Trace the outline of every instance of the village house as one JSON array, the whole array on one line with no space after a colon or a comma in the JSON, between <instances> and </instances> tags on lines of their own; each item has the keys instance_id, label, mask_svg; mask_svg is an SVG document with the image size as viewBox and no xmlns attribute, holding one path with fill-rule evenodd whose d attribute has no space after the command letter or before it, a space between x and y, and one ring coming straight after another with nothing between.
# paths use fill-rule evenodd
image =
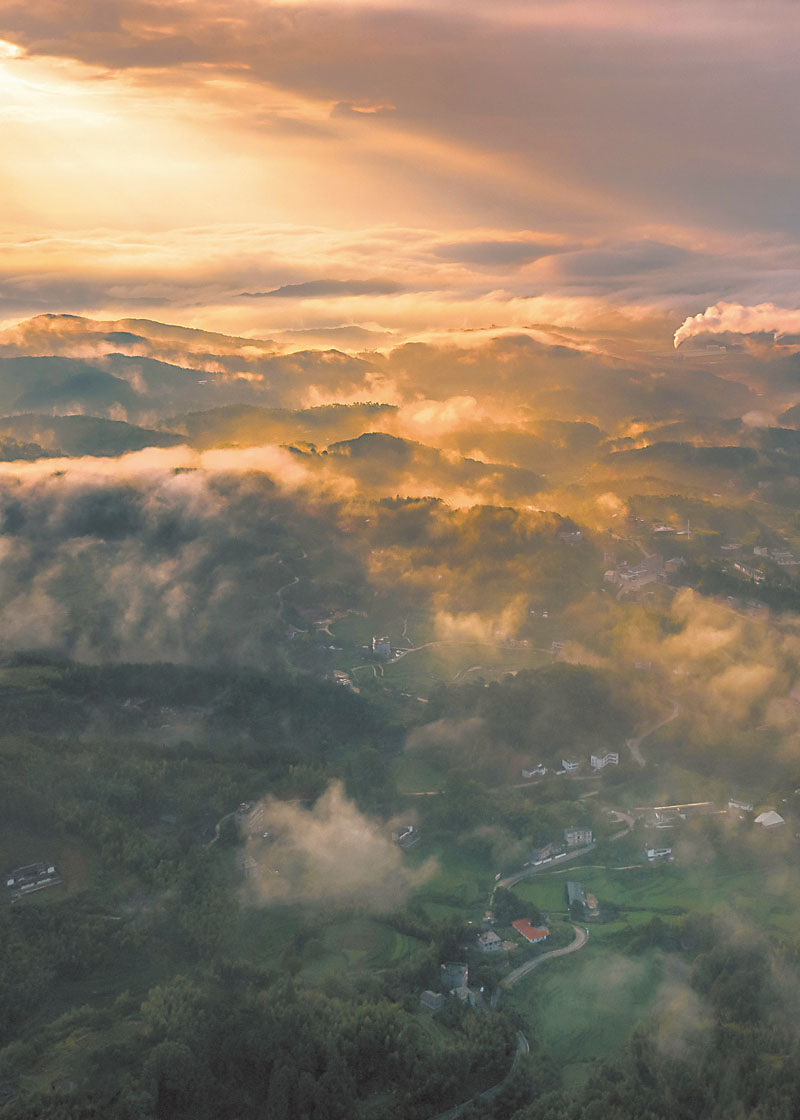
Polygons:
<instances>
[{"instance_id":1,"label":"village house","mask_svg":"<svg viewBox=\"0 0 800 1120\"><path fill-rule=\"evenodd\" d=\"M582 885L578 882L572 881L568 881L566 885L568 903L568 907L579 906L584 909L586 905L586 897Z\"/></svg>"},{"instance_id":2,"label":"village house","mask_svg":"<svg viewBox=\"0 0 800 1120\"><path fill-rule=\"evenodd\" d=\"M445 997L442 993L437 993L430 990L425 990L420 997L420 1008L432 1015L437 1013L444 1005Z\"/></svg>"},{"instance_id":3,"label":"village house","mask_svg":"<svg viewBox=\"0 0 800 1120\"><path fill-rule=\"evenodd\" d=\"M765 576L763 572L737 560L733 565L734 569L755 583L760 584L764 582Z\"/></svg>"},{"instance_id":4,"label":"village house","mask_svg":"<svg viewBox=\"0 0 800 1120\"><path fill-rule=\"evenodd\" d=\"M522 769L521 773L523 778L530 778L536 776L542 776L548 773L547 769L543 764L539 763L536 767L530 770Z\"/></svg>"},{"instance_id":5,"label":"village house","mask_svg":"<svg viewBox=\"0 0 800 1120\"><path fill-rule=\"evenodd\" d=\"M353 684L351 677L345 672L341 670L334 669L332 674L335 683L340 686L350 689L356 692L360 691Z\"/></svg>"},{"instance_id":6,"label":"village house","mask_svg":"<svg viewBox=\"0 0 800 1120\"><path fill-rule=\"evenodd\" d=\"M567 847L575 847L593 844L593 833L591 829L580 827L571 827L564 830L564 839Z\"/></svg>"},{"instance_id":7,"label":"village house","mask_svg":"<svg viewBox=\"0 0 800 1120\"><path fill-rule=\"evenodd\" d=\"M674 827L677 822L683 819L677 809L666 809L662 810L653 810L653 819L655 827L659 829L670 829Z\"/></svg>"},{"instance_id":8,"label":"village house","mask_svg":"<svg viewBox=\"0 0 800 1120\"><path fill-rule=\"evenodd\" d=\"M459 962L445 962L440 966L441 982L444 990L451 993L456 990L467 987L469 973L467 964Z\"/></svg>"},{"instance_id":9,"label":"village house","mask_svg":"<svg viewBox=\"0 0 800 1120\"><path fill-rule=\"evenodd\" d=\"M618 765L619 761L619 752L607 752L602 755L591 754L590 759L590 764L593 769L597 770L605 768L608 765Z\"/></svg>"},{"instance_id":10,"label":"village house","mask_svg":"<svg viewBox=\"0 0 800 1120\"><path fill-rule=\"evenodd\" d=\"M729 814L736 817L741 820L745 818L746 814L753 812L754 808L753 804L732 798L728 800L727 806Z\"/></svg>"},{"instance_id":11,"label":"village house","mask_svg":"<svg viewBox=\"0 0 800 1120\"><path fill-rule=\"evenodd\" d=\"M611 570L605 572L603 580L626 590L634 590L661 579L664 571L664 562L663 557L657 554L646 557L634 566L624 563Z\"/></svg>"},{"instance_id":12,"label":"village house","mask_svg":"<svg viewBox=\"0 0 800 1120\"><path fill-rule=\"evenodd\" d=\"M647 859L652 862L658 860L671 860L673 859L671 847L654 847L646 850L645 853Z\"/></svg>"},{"instance_id":13,"label":"village house","mask_svg":"<svg viewBox=\"0 0 800 1120\"><path fill-rule=\"evenodd\" d=\"M769 830L777 828L785 824L785 819L773 809L768 809L758 815L755 819L755 823L759 825L765 830Z\"/></svg>"},{"instance_id":14,"label":"village house","mask_svg":"<svg viewBox=\"0 0 800 1120\"><path fill-rule=\"evenodd\" d=\"M413 825L408 825L396 830L393 834L393 840L400 847L405 849L409 848L418 842L420 835L417 829Z\"/></svg>"},{"instance_id":15,"label":"village house","mask_svg":"<svg viewBox=\"0 0 800 1120\"><path fill-rule=\"evenodd\" d=\"M11 892L11 900L14 901L28 894L59 885L63 881L54 865L48 865L40 861L13 870L9 873L6 880L6 886Z\"/></svg>"},{"instance_id":16,"label":"village house","mask_svg":"<svg viewBox=\"0 0 800 1120\"><path fill-rule=\"evenodd\" d=\"M480 950L484 952L496 952L502 950L503 946L502 940L496 932L492 930L488 930L478 936Z\"/></svg>"},{"instance_id":17,"label":"village house","mask_svg":"<svg viewBox=\"0 0 800 1120\"><path fill-rule=\"evenodd\" d=\"M547 939L550 931L545 928L534 927L528 919L521 919L512 922L512 927L527 941L532 944L536 944L542 942Z\"/></svg>"},{"instance_id":18,"label":"village house","mask_svg":"<svg viewBox=\"0 0 800 1120\"><path fill-rule=\"evenodd\" d=\"M389 637L384 636L380 637L373 636L371 644L372 652L382 659L387 660L391 657L391 643Z\"/></svg>"},{"instance_id":19,"label":"village house","mask_svg":"<svg viewBox=\"0 0 800 1120\"><path fill-rule=\"evenodd\" d=\"M572 772L578 770L580 765L578 762L566 759L562 759L561 763L562 767L562 772Z\"/></svg>"}]
</instances>

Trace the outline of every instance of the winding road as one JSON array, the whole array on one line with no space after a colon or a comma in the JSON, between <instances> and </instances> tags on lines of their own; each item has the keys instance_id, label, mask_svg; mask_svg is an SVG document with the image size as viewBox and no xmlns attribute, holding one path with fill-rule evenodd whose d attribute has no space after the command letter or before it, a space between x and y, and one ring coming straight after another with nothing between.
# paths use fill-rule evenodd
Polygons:
<instances>
[{"instance_id":1,"label":"winding road","mask_svg":"<svg viewBox=\"0 0 800 1120\"><path fill-rule=\"evenodd\" d=\"M522 1057L530 1052L529 1044L523 1032L519 1031L517 1037L517 1046L512 1064L505 1078L497 1084L446 1112L438 1115L432 1120L456 1120L473 1101L481 1100L490 1101L496 1097L509 1082L514 1074Z\"/></svg>"},{"instance_id":2,"label":"winding road","mask_svg":"<svg viewBox=\"0 0 800 1120\"><path fill-rule=\"evenodd\" d=\"M473 1101L491 1101L506 1087L513 1077L522 1057L531 1051L527 1038L520 1030L517 1036L517 1046L512 1064L504 1079L492 1087L447 1111L436 1116L431 1120L457 1120ZM575 939L567 946L544 954L521 965L501 981L500 987L506 991L534 969L548 960L567 955L577 951L585 945L588 939L588 931L574 925Z\"/></svg>"},{"instance_id":3,"label":"winding road","mask_svg":"<svg viewBox=\"0 0 800 1120\"><path fill-rule=\"evenodd\" d=\"M514 986L517 982L547 960L567 955L577 951L583 947L588 941L588 931L576 925L572 927L575 932L575 938L568 946L551 951L531 960L527 961L514 970L500 982L500 987L507 990Z\"/></svg>"},{"instance_id":4,"label":"winding road","mask_svg":"<svg viewBox=\"0 0 800 1120\"><path fill-rule=\"evenodd\" d=\"M671 699L672 711L668 715L650 727L640 735L626 740L626 745L629 749L634 760L642 767L646 766L646 761L640 750L640 745L644 739L648 737L665 725L675 719L679 715L680 709L677 701Z\"/></svg>"}]
</instances>

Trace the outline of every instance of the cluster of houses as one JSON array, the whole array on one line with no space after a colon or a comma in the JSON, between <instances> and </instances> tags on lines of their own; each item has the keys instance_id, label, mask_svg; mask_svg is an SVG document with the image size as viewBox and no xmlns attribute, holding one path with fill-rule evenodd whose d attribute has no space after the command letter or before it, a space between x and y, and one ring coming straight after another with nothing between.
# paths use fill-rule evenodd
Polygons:
<instances>
[{"instance_id":1,"label":"cluster of houses","mask_svg":"<svg viewBox=\"0 0 800 1120\"><path fill-rule=\"evenodd\" d=\"M477 990L469 987L469 968L467 963L450 961L440 964L441 991L426 990L421 993L420 1000L421 1009L435 1015L444 1005L447 996L453 997L476 1008L481 1002L483 989ZM512 922L512 927L528 944L535 945L546 941L550 931L544 926L535 926L527 919L520 919ZM514 946L506 942L490 927L478 936L478 950L487 953L497 953Z\"/></svg>"},{"instance_id":2,"label":"cluster of houses","mask_svg":"<svg viewBox=\"0 0 800 1120\"><path fill-rule=\"evenodd\" d=\"M664 578L665 572L665 565L664 558L658 554L644 557L637 565L630 565L625 561L613 568L606 571L604 575L604 581L625 590L635 590Z\"/></svg>"},{"instance_id":3,"label":"cluster of houses","mask_svg":"<svg viewBox=\"0 0 800 1120\"><path fill-rule=\"evenodd\" d=\"M786 823L785 818L773 808L768 807L757 813L753 803L737 798L730 798L725 807L711 801L706 801L651 807L641 807L633 810L634 815L645 820L649 827L658 830L671 830L681 823L697 817L713 815L726 815L740 821L749 821L759 830L769 833L782 828ZM673 861L674 857L672 847L652 844L644 850L643 856L650 862Z\"/></svg>"},{"instance_id":4,"label":"cluster of houses","mask_svg":"<svg viewBox=\"0 0 800 1120\"><path fill-rule=\"evenodd\" d=\"M13 902L27 895L61 884L63 881L55 866L37 860L32 864L17 868L8 874L6 880L6 887L10 892L11 901Z\"/></svg>"},{"instance_id":5,"label":"cluster of houses","mask_svg":"<svg viewBox=\"0 0 800 1120\"><path fill-rule=\"evenodd\" d=\"M756 584L763 584L766 579L766 573L757 566L759 559L767 559L782 567L796 567L800 562L788 548L769 548L756 545L753 549L753 555L758 559L751 563L741 558L734 559L733 569ZM737 541L722 546L723 551L738 551L743 547Z\"/></svg>"},{"instance_id":6,"label":"cluster of houses","mask_svg":"<svg viewBox=\"0 0 800 1120\"><path fill-rule=\"evenodd\" d=\"M473 1007L477 1006L481 993L468 987L469 973L468 964L461 962L445 962L440 967L441 985L444 991L425 990L420 997L420 1007L432 1015L438 1012L444 1005L447 994L468 1003Z\"/></svg>"},{"instance_id":7,"label":"cluster of houses","mask_svg":"<svg viewBox=\"0 0 800 1120\"><path fill-rule=\"evenodd\" d=\"M762 546L755 546L752 550L753 555L760 558L765 558L769 559L780 566L794 566L800 563L789 549L785 548L770 548ZM722 551L729 552L740 551L743 547L740 542L731 542L721 546Z\"/></svg>"},{"instance_id":8,"label":"cluster of houses","mask_svg":"<svg viewBox=\"0 0 800 1120\"><path fill-rule=\"evenodd\" d=\"M609 765L619 765L619 752L608 751L603 754L590 754L589 760L591 769L597 772ZM562 758L560 770L554 771L558 775L573 773L580 769L581 763L573 759ZM546 775L549 769L540 763L532 769L522 769L521 774L524 779Z\"/></svg>"}]
</instances>

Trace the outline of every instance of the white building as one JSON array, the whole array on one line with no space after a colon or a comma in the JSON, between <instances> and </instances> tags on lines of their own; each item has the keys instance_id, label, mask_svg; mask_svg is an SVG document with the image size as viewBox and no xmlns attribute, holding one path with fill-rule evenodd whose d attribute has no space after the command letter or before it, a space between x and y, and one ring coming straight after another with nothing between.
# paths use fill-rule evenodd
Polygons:
<instances>
[{"instance_id":1,"label":"white building","mask_svg":"<svg viewBox=\"0 0 800 1120\"><path fill-rule=\"evenodd\" d=\"M660 859L672 859L672 849L669 847L648 848L645 853L648 860L653 861Z\"/></svg>"},{"instance_id":2,"label":"white building","mask_svg":"<svg viewBox=\"0 0 800 1120\"><path fill-rule=\"evenodd\" d=\"M610 764L618 765L619 761L619 752L607 752L603 755L599 755L591 754L590 759L591 767L596 770L600 770Z\"/></svg>"},{"instance_id":3,"label":"white building","mask_svg":"<svg viewBox=\"0 0 800 1120\"><path fill-rule=\"evenodd\" d=\"M754 808L753 804L733 799L729 799L728 803L728 809L743 812L752 812Z\"/></svg>"},{"instance_id":4,"label":"white building","mask_svg":"<svg viewBox=\"0 0 800 1120\"><path fill-rule=\"evenodd\" d=\"M567 772L576 771L579 767L580 763L570 760L562 759L562 769Z\"/></svg>"},{"instance_id":5,"label":"white building","mask_svg":"<svg viewBox=\"0 0 800 1120\"><path fill-rule=\"evenodd\" d=\"M536 776L543 776L548 772L546 767L541 763L535 768L530 770L522 769L521 773L523 778L530 778Z\"/></svg>"},{"instance_id":6,"label":"white building","mask_svg":"<svg viewBox=\"0 0 800 1120\"><path fill-rule=\"evenodd\" d=\"M761 826L765 829L770 829L782 826L785 822L784 818L774 810L770 809L759 814L755 819L755 823Z\"/></svg>"}]
</instances>

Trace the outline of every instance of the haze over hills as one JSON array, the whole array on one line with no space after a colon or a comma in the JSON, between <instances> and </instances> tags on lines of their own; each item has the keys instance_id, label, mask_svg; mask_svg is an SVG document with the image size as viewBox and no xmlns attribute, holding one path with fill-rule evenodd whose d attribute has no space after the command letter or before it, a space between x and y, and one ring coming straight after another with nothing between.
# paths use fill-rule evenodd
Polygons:
<instances>
[{"instance_id":1,"label":"haze over hills","mask_svg":"<svg viewBox=\"0 0 800 1120\"><path fill-rule=\"evenodd\" d=\"M796 4L786 0L427 0L133 0L102 4L0 2L0 204L0 1120L794 1120L800 1095L797 995L800 987L800 258Z\"/></svg>"},{"instance_id":2,"label":"haze over hills","mask_svg":"<svg viewBox=\"0 0 800 1120\"><path fill-rule=\"evenodd\" d=\"M789 1044L775 978L785 964L785 914L797 912L790 874L800 722L800 443L791 421L800 393L788 344L728 338L728 349L610 350L519 334L361 352L300 350L145 321L42 317L6 330L0 362L0 620L7 782L0 845L13 876L31 873L36 896L5 905L0 1112L15 1120L57 1114L159 1117L233 1116L268 1094L270 1115L424 1119L497 1083L503 1088L474 1114L523 1120L590 1115L616 1084L624 1117L655 1109L671 1068L654 1040L677 1037L665 1000L706 1000L709 1019L738 1032L753 1006L740 992L757 961L776 1008L750 1024L773 1100L786 1092L777 1058ZM521 982L548 946L582 948L581 964L564 961L595 1011L613 997L616 1052L597 1034L576 1043L586 1009L566 1010L558 979ZM602 900L588 951L576 937L588 912L563 907L563 876L546 866L572 826L593 838L573 869ZM438 1008L440 965L464 957L478 982L432 1018L419 1006L421 991ZM687 1063L682 1076L711 1101L723 1092L710 1072L728 1052L717 1036L701 1043L705 1072ZM712 816L669 818L667 844L648 806L702 803ZM490 962L474 938L488 907L503 947ZM547 944L525 949L511 920L526 917L546 927ZM783 839L766 841L752 819L763 806L786 823ZM758 899L764 930L755 935L744 899ZM736 978L723 994L707 976L717 968ZM42 855L53 862L55 881L29 870ZM255 1021L264 1042L243 1043L244 1023ZM715 900L710 882L721 875L734 893ZM239 1042L221 1049L217 1020ZM721 813L730 798L754 809Z\"/></svg>"}]
</instances>

